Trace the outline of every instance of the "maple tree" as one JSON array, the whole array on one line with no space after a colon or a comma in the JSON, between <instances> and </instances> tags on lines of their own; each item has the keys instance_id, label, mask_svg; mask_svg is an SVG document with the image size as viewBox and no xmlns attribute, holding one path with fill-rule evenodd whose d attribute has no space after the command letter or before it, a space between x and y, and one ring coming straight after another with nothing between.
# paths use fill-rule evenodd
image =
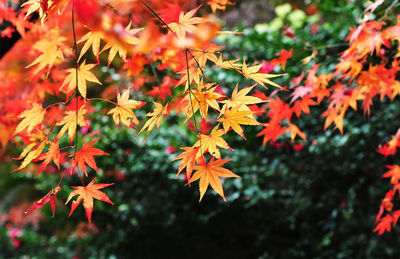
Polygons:
<instances>
[{"instance_id":1,"label":"maple tree","mask_svg":"<svg viewBox=\"0 0 400 259\"><path fill-rule=\"evenodd\" d=\"M53 162L60 172L60 181L45 197L33 203L27 212L40 208L49 202L54 214L56 195L62 188L64 176L76 174L81 180L83 186L75 186L66 203L79 194L78 200L72 202L70 216L82 200L89 223L93 209L93 198L114 204L100 189L113 183L94 183L95 178L87 170L99 172L94 156L109 155L94 146L99 138L86 143L90 137L78 132L79 127L90 127L90 113L98 112L93 104L100 101L110 105L104 113L112 117L116 127L140 127L136 135L149 134L156 128L160 128L163 120L173 112L193 122L198 140L191 146L180 148L184 151L173 160L180 160L177 175L185 171L188 185L198 180L201 201L209 185L225 200L220 178L240 177L222 166L230 159L222 159L220 149L233 150L223 136L236 133L246 140L243 127L260 125L263 129L258 133L265 145L288 133L293 142L297 137L306 140L306 134L295 124L296 118L309 114L312 107L326 103L326 109L321 115L325 120L324 129L332 126L344 133L344 119L349 108L357 110L360 102L365 114L369 114L375 97L394 99L400 92L400 84L396 77L399 69L400 15L396 22L384 20L388 9L381 20L373 20L373 14L385 1L376 1L367 7L357 28L353 28L347 38L347 48L341 55L333 71L320 72L318 63L312 61L318 53L314 50L303 62L304 71L287 86L278 84L274 80L284 75L287 61L294 54L292 49L280 51L268 65L279 66L282 73L271 73L264 63L251 64L240 58L228 59L224 53L223 48L212 41L217 35L235 33L222 31L219 22L205 14L209 7L214 13L234 3L226 0L211 0L190 9L184 0L173 3L161 1L91 1L73 0L42 1L30 0L23 4L18 13L11 8L1 13L0 19L8 20L24 38L14 48L12 54L25 51L25 55L7 55L3 63L11 62L0 69L0 75L13 79L1 84L6 93L0 97L4 103L0 115L1 142L4 148L9 140L25 146L19 157L23 161L14 171L24 170L33 162L42 161L37 175ZM399 165L391 165L383 177L391 178L393 189L386 194L377 217L376 231L381 235L398 222L399 210L393 211L393 200L399 188ZM249 87L233 85L231 95L222 91L220 82L213 82L206 73L217 68L234 71L253 84ZM120 75L134 81L127 84L118 84L112 77L100 78L99 72L104 64L105 70L114 69ZM377 150L385 156L394 155L400 146L397 133L388 143ZM141 121L133 110L153 107ZM212 126L205 130L198 119L211 121ZM158 74L170 70L174 76L164 76L160 81ZM151 65L151 73L145 73L145 65ZM30 19L35 12L38 16L39 22ZM108 51L106 63L100 56ZM280 99L277 93L289 96ZM93 179L85 186L86 178ZM95 94L102 91L101 98ZM151 91L145 88L151 84ZM291 37L293 32L285 32ZM374 57L377 61L369 62Z\"/></svg>"}]
</instances>

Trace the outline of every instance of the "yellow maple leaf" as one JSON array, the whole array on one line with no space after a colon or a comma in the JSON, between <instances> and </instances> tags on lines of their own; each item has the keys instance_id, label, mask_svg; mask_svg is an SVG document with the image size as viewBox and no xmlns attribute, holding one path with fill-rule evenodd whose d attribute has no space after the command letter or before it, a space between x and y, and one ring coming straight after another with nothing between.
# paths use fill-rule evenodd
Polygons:
<instances>
[{"instance_id":1,"label":"yellow maple leaf","mask_svg":"<svg viewBox=\"0 0 400 259\"><path fill-rule=\"evenodd\" d=\"M17 117L22 118L24 118L23 119L18 125L15 131L16 134L21 132L26 129L26 130L29 134L33 129L36 126L40 124L43 120L46 112L42 107L42 105L37 103L33 103L33 107L29 110L24 111L24 112Z\"/></svg>"},{"instance_id":2,"label":"yellow maple leaf","mask_svg":"<svg viewBox=\"0 0 400 259\"><path fill-rule=\"evenodd\" d=\"M29 7L26 14L24 19L26 20L27 19L29 15L38 11L40 19L42 26L47 17L47 12L49 7L51 7L52 3L52 1L45 1L48 3L44 4L40 1L36 0L30 0L21 5L21 7L28 5Z\"/></svg>"},{"instance_id":3,"label":"yellow maple leaf","mask_svg":"<svg viewBox=\"0 0 400 259\"><path fill-rule=\"evenodd\" d=\"M134 100L129 100L129 92L127 89L122 95L122 96L118 93L117 97L118 105L118 106L110 110L107 114L112 114L114 122L118 128L120 120L124 125L129 127L131 122L136 125L140 123L139 122L132 110L136 108L144 102L142 102ZM128 120L128 118L131 118L132 120Z\"/></svg>"},{"instance_id":4,"label":"yellow maple leaf","mask_svg":"<svg viewBox=\"0 0 400 259\"><path fill-rule=\"evenodd\" d=\"M198 152L197 153L196 158L198 158L203 155L206 151L207 149L210 154L218 159L221 157L220 152L218 148L219 147L227 149L232 150L226 142L221 136L225 134L223 129L218 129L218 126L215 126L209 135L201 134L197 135L199 140L192 146L195 147L200 147Z\"/></svg>"},{"instance_id":5,"label":"yellow maple leaf","mask_svg":"<svg viewBox=\"0 0 400 259\"><path fill-rule=\"evenodd\" d=\"M200 193L200 197L199 201L201 201L209 185L225 200L225 198L221 181L219 177L223 177L228 178L232 177L241 178L237 175L231 171L222 167L221 166L232 159L220 159L215 162L213 157L208 164L204 162L194 167L196 171L190 179L189 183L193 182L200 179L199 186Z\"/></svg>"},{"instance_id":6,"label":"yellow maple leaf","mask_svg":"<svg viewBox=\"0 0 400 259\"><path fill-rule=\"evenodd\" d=\"M183 40L185 37L187 32L192 33L196 32L197 28L195 25L196 24L202 23L205 19L200 17L194 17L192 16L196 13L200 6L184 14L184 12L180 12L179 18L178 22L173 22L168 24L168 26L177 36L179 40Z\"/></svg>"},{"instance_id":7,"label":"yellow maple leaf","mask_svg":"<svg viewBox=\"0 0 400 259\"><path fill-rule=\"evenodd\" d=\"M66 39L65 37L60 36L58 29L53 29L45 33L42 40L37 41L32 47L32 48L42 52L33 62L26 67L27 68L32 67L30 66L39 65L34 69L33 73L36 74L41 70L48 66L50 69L54 65L64 60L63 53L61 49Z\"/></svg>"},{"instance_id":8,"label":"yellow maple leaf","mask_svg":"<svg viewBox=\"0 0 400 259\"><path fill-rule=\"evenodd\" d=\"M224 60L221 54L218 59L219 60L214 61L215 65L221 68L226 69L240 69L242 65L236 62L240 60L239 58L234 60Z\"/></svg>"},{"instance_id":9,"label":"yellow maple leaf","mask_svg":"<svg viewBox=\"0 0 400 259\"><path fill-rule=\"evenodd\" d=\"M255 119L252 115L253 115L253 111L239 111L240 107L241 106L236 106L232 108L224 110L223 111L222 117L217 120L218 121L223 123L223 127L225 132L226 132L231 128L238 134L244 138L245 139L246 139L244 136L243 131L240 125L257 125L261 124L257 121Z\"/></svg>"},{"instance_id":10,"label":"yellow maple leaf","mask_svg":"<svg viewBox=\"0 0 400 259\"><path fill-rule=\"evenodd\" d=\"M255 86L248 87L238 91L238 85L237 83L234 90L233 90L231 99L221 101L221 103L224 103L222 110L226 110L227 108L231 108L235 106L239 106L239 111L250 111L250 108L246 105L261 103L266 101L264 101L257 97L247 95L254 87Z\"/></svg>"},{"instance_id":11,"label":"yellow maple leaf","mask_svg":"<svg viewBox=\"0 0 400 259\"><path fill-rule=\"evenodd\" d=\"M17 159L19 160L20 159L24 158L24 159L20 166L12 171L12 172L23 169L24 168L41 154L44 148L48 141L46 140L44 135L42 131L36 131L35 133L31 134L29 140L33 142L26 146Z\"/></svg>"},{"instance_id":12,"label":"yellow maple leaf","mask_svg":"<svg viewBox=\"0 0 400 259\"><path fill-rule=\"evenodd\" d=\"M143 127L138 134L139 136L143 130L144 131L147 127L147 134L149 134L156 124L159 129L163 116L167 114L167 104L164 108L162 105L162 104L155 102L152 103L155 105L153 112L149 113L146 114L147 117L149 117L151 118L147 121L146 122Z\"/></svg>"},{"instance_id":13,"label":"yellow maple leaf","mask_svg":"<svg viewBox=\"0 0 400 259\"><path fill-rule=\"evenodd\" d=\"M85 64L86 60L84 60L77 70L75 68L67 69L67 70L69 74L68 74L60 88L61 91L66 85L67 87L66 93L70 93L75 90L76 86L76 71L78 71L78 89L83 98L86 98L86 94L87 88L86 81L88 81L96 83L102 85L100 81L96 78L94 74L89 71L90 70L97 65L93 64Z\"/></svg>"},{"instance_id":14,"label":"yellow maple leaf","mask_svg":"<svg viewBox=\"0 0 400 259\"><path fill-rule=\"evenodd\" d=\"M62 137L67 130L68 130L68 135L71 142L76 131L77 125L82 126L87 126L87 124L84 118L84 114L86 114L87 110L84 106L81 106L77 112L74 110L65 112L65 116L63 117L62 121L57 123L56 126L60 126L63 125L63 126L57 136L58 139Z\"/></svg>"},{"instance_id":15,"label":"yellow maple leaf","mask_svg":"<svg viewBox=\"0 0 400 259\"><path fill-rule=\"evenodd\" d=\"M101 39L103 38L103 33L100 31L90 31L84 35L77 43L78 44L82 42L85 42L80 52L80 54L78 60L78 62L81 58L87 51L90 47L91 46L92 47L92 51L98 63L99 63L99 52Z\"/></svg>"},{"instance_id":16,"label":"yellow maple leaf","mask_svg":"<svg viewBox=\"0 0 400 259\"><path fill-rule=\"evenodd\" d=\"M282 87L270 80L268 79L278 77L284 75L282 74L277 74L259 73L258 72L262 65L262 64L250 67L247 67L247 65L244 60L242 66L242 73L245 77L253 80L259 84L266 88L265 83L280 88Z\"/></svg>"}]
</instances>

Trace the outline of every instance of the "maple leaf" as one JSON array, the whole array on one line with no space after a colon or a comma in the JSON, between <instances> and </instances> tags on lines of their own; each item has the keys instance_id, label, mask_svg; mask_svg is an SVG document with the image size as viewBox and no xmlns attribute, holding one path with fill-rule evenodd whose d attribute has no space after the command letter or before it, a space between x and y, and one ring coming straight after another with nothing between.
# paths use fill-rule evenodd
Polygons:
<instances>
[{"instance_id":1,"label":"maple leaf","mask_svg":"<svg viewBox=\"0 0 400 259\"><path fill-rule=\"evenodd\" d=\"M288 130L290 133L291 141L293 142L296 136L297 135L301 137L302 139L306 141L307 140L306 137L305 133L300 130L295 124L289 124L288 129Z\"/></svg>"},{"instance_id":2,"label":"maple leaf","mask_svg":"<svg viewBox=\"0 0 400 259\"><path fill-rule=\"evenodd\" d=\"M86 186L71 186L75 190L70 193L67 200L65 204L67 204L74 196L79 195L76 201L72 201L71 209L69 215L70 217L74 211L83 199L83 205L85 209L87 218L90 223L91 221L91 217L93 209L93 199L97 199L111 204L115 204L109 199L107 195L98 190L106 187L114 184L115 183L103 184L94 184L96 177Z\"/></svg>"},{"instance_id":3,"label":"maple leaf","mask_svg":"<svg viewBox=\"0 0 400 259\"><path fill-rule=\"evenodd\" d=\"M147 92L148 95L153 97L158 96L164 103L165 101L166 96L171 96L172 94L170 88L170 86L166 84L162 84L161 86L157 86L153 87L151 91Z\"/></svg>"},{"instance_id":4,"label":"maple leaf","mask_svg":"<svg viewBox=\"0 0 400 259\"><path fill-rule=\"evenodd\" d=\"M161 123L161 121L164 115L166 115L168 111L167 108L167 104L165 107L161 104L153 101L153 103L155 106L153 112L149 113L146 114L147 117L152 117L148 120L147 120L143 127L138 134L139 136L143 130L144 131L147 127L147 134L149 134L151 132L155 125L157 125L157 128L159 128Z\"/></svg>"},{"instance_id":5,"label":"maple leaf","mask_svg":"<svg viewBox=\"0 0 400 259\"><path fill-rule=\"evenodd\" d=\"M200 197L199 201L201 201L209 185L225 200L225 198L221 181L219 177L223 177L228 178L232 177L241 178L237 175L231 171L222 167L221 166L232 159L220 159L215 162L213 157L208 164L205 161L194 167L196 171L190 179L189 183L193 182L200 179L199 186L200 193Z\"/></svg>"},{"instance_id":6,"label":"maple leaf","mask_svg":"<svg viewBox=\"0 0 400 259\"><path fill-rule=\"evenodd\" d=\"M234 90L233 90L231 99L221 101L221 103L224 103L222 110L224 110L227 108L231 108L235 106L240 106L239 111L250 111L250 109L247 105L262 103L266 101L260 99L260 98L253 96L249 96L247 95L255 86L248 87L243 89L238 92L238 85L237 83Z\"/></svg>"},{"instance_id":7,"label":"maple leaf","mask_svg":"<svg viewBox=\"0 0 400 259\"><path fill-rule=\"evenodd\" d=\"M211 87L214 85L212 84L204 84L202 79L199 83L198 88L194 91L189 91L187 98L191 104L188 108L189 112L187 118L188 120L199 108L201 113L202 118L207 118L208 108L211 107L219 112L219 107L217 99L223 96L218 93L214 92L218 86Z\"/></svg>"},{"instance_id":8,"label":"maple leaf","mask_svg":"<svg viewBox=\"0 0 400 259\"><path fill-rule=\"evenodd\" d=\"M42 152L47 142L43 141L39 143L37 142L32 143L28 145L17 159L21 159L24 158L24 159L20 166L17 168L11 171L12 172L20 170L24 168L31 162L39 156Z\"/></svg>"},{"instance_id":9,"label":"maple leaf","mask_svg":"<svg viewBox=\"0 0 400 259\"><path fill-rule=\"evenodd\" d=\"M308 114L310 113L310 109L309 106L316 105L318 104L312 99L307 97L304 98L302 98L302 99L295 102L292 108L293 111L296 115L298 117L300 116L301 112Z\"/></svg>"},{"instance_id":10,"label":"maple leaf","mask_svg":"<svg viewBox=\"0 0 400 259\"><path fill-rule=\"evenodd\" d=\"M92 47L92 51L95 57L96 57L97 63L99 63L99 54L100 42L103 37L103 33L100 31L90 31L84 35L77 43L78 44L82 42L85 42L80 52L80 54L78 60L79 61L83 55L87 52L91 45Z\"/></svg>"},{"instance_id":11,"label":"maple leaf","mask_svg":"<svg viewBox=\"0 0 400 259\"><path fill-rule=\"evenodd\" d=\"M216 13L217 10L220 10L225 11L226 9L226 5L234 5L234 3L228 0L210 0L206 2L208 3L206 4L210 5L211 8L213 13Z\"/></svg>"},{"instance_id":12,"label":"maple leaf","mask_svg":"<svg viewBox=\"0 0 400 259\"><path fill-rule=\"evenodd\" d=\"M292 57L293 51L293 49L291 49L288 51L284 49L279 53L278 54L279 58L271 60L270 64L275 65L279 64L281 65L283 70L285 70L285 66L288 59Z\"/></svg>"},{"instance_id":13,"label":"maple leaf","mask_svg":"<svg viewBox=\"0 0 400 259\"><path fill-rule=\"evenodd\" d=\"M395 185L399 183L400 177L400 166L398 165L387 165L386 167L390 170L386 172L386 173L381 176L384 178L391 178L391 184Z\"/></svg>"},{"instance_id":14,"label":"maple leaf","mask_svg":"<svg viewBox=\"0 0 400 259\"><path fill-rule=\"evenodd\" d=\"M345 111L340 109L332 108L331 109L327 109L321 116L326 118L324 126L324 130L325 129L333 122L335 123L335 127L342 133L343 133L343 121L345 113Z\"/></svg>"},{"instance_id":15,"label":"maple leaf","mask_svg":"<svg viewBox=\"0 0 400 259\"><path fill-rule=\"evenodd\" d=\"M143 30L143 28L133 29L131 29L131 23L129 23L126 27L124 31L120 34L121 38L122 39L116 40L117 39L112 39L106 43L106 44L101 51L102 52L108 49L110 49L108 57L108 61L107 68L108 69L112 61L117 53L118 53L121 58L125 63L126 61L127 51L127 47L130 45L138 44L139 42L138 38L134 36L133 35Z\"/></svg>"},{"instance_id":16,"label":"maple leaf","mask_svg":"<svg viewBox=\"0 0 400 259\"><path fill-rule=\"evenodd\" d=\"M119 123L120 121L126 126L131 126L131 122L132 123L136 125L140 123L139 122L132 110L133 109L137 108L143 104L145 104L143 102L134 100L129 100L129 91L127 90L121 96L119 92L118 91L117 98L118 106L110 110L107 114L112 114L113 118L114 121L116 126L119 127ZM130 118L133 120L128 120Z\"/></svg>"},{"instance_id":17,"label":"maple leaf","mask_svg":"<svg viewBox=\"0 0 400 259\"><path fill-rule=\"evenodd\" d=\"M68 69L67 70L69 74L68 74L60 88L61 91L66 85L67 87L66 93L70 93L76 89L77 83L78 83L78 89L83 98L86 98L86 94L87 88L86 81L88 81L96 83L102 85L102 83L96 78L94 74L90 72L91 69L97 65L93 64L85 64L86 60L84 60L79 66L78 71L74 68ZM78 75L77 77L79 79L77 80L78 82L76 82L76 71Z\"/></svg>"},{"instance_id":18,"label":"maple leaf","mask_svg":"<svg viewBox=\"0 0 400 259\"><path fill-rule=\"evenodd\" d=\"M265 88L266 88L265 83L280 88L282 87L270 80L268 79L278 77L284 75L282 74L276 74L274 75L266 73L258 73L258 72L262 66L262 64L250 67L247 67L247 65L244 60L242 66L242 73L245 77L253 80Z\"/></svg>"},{"instance_id":19,"label":"maple leaf","mask_svg":"<svg viewBox=\"0 0 400 259\"><path fill-rule=\"evenodd\" d=\"M186 168L186 171L187 179L191 179L191 174L193 170L196 161L196 157L198 153L199 149L200 148L188 147L183 147L182 150L185 150L182 153L172 160L173 161L180 159L182 159L181 163L180 163L178 171L176 177L178 177L178 176L183 169Z\"/></svg>"},{"instance_id":20,"label":"maple leaf","mask_svg":"<svg viewBox=\"0 0 400 259\"><path fill-rule=\"evenodd\" d=\"M377 225L373 231L376 232L378 232L379 235L381 235L386 231L390 231L391 229L391 225L393 221L393 217L389 214L384 217L380 219Z\"/></svg>"},{"instance_id":21,"label":"maple leaf","mask_svg":"<svg viewBox=\"0 0 400 259\"><path fill-rule=\"evenodd\" d=\"M198 7L184 14L184 12L180 12L179 19L177 22L173 22L168 24L168 26L177 36L179 40L183 40L185 37L187 32L194 33L197 29L195 25L201 23L206 20L203 18L197 17L193 17L193 16L201 6Z\"/></svg>"},{"instance_id":22,"label":"maple leaf","mask_svg":"<svg viewBox=\"0 0 400 259\"><path fill-rule=\"evenodd\" d=\"M198 137L199 140L192 146L195 147L199 147L199 150L197 155L196 158L198 158L204 154L207 150L210 154L218 159L220 158L220 153L218 147L224 148L227 149L232 150L226 142L221 136L225 134L224 130L220 129L219 130L217 126L213 128L213 129L209 135L203 134L199 134Z\"/></svg>"},{"instance_id":23,"label":"maple leaf","mask_svg":"<svg viewBox=\"0 0 400 259\"><path fill-rule=\"evenodd\" d=\"M26 67L27 68L38 64L38 65L33 72L33 74L37 74L41 70L47 66L50 68L55 64L63 60L64 58L62 50L59 48L64 45L65 37L60 36L60 33L58 29L54 29L47 31L45 37L37 42L31 47L43 53L37 57L33 62Z\"/></svg>"},{"instance_id":24,"label":"maple leaf","mask_svg":"<svg viewBox=\"0 0 400 259\"><path fill-rule=\"evenodd\" d=\"M293 92L292 95L291 103L292 103L296 100L303 97L308 94L312 92L313 91L313 87L311 86L297 86Z\"/></svg>"},{"instance_id":25,"label":"maple leaf","mask_svg":"<svg viewBox=\"0 0 400 259\"><path fill-rule=\"evenodd\" d=\"M217 66L224 69L240 69L242 65L239 63L235 63L238 62L240 60L239 58L234 60L224 60L222 56L221 54L218 59L219 60L213 61L215 64Z\"/></svg>"},{"instance_id":26,"label":"maple leaf","mask_svg":"<svg viewBox=\"0 0 400 259\"><path fill-rule=\"evenodd\" d=\"M74 111L75 110L65 112L65 116L63 117L62 121L57 123L56 126L60 126L63 125L63 126L57 136L57 139L61 138L68 129L68 135L71 143L72 139L75 134L77 126L78 125L82 127L87 125L86 120L85 122L84 115L86 114L87 110L84 105L79 108L78 112Z\"/></svg>"},{"instance_id":27,"label":"maple leaf","mask_svg":"<svg viewBox=\"0 0 400 259\"><path fill-rule=\"evenodd\" d=\"M377 152L386 156L396 154L397 148L398 147L400 146L399 137L400 139L400 129L399 129L396 134L397 135L392 136L392 139L386 143L385 144L384 146L380 146L377 151Z\"/></svg>"},{"instance_id":28,"label":"maple leaf","mask_svg":"<svg viewBox=\"0 0 400 259\"><path fill-rule=\"evenodd\" d=\"M168 24L174 22L178 22L181 11L180 6L178 3L170 3L166 2L165 5L166 3L167 8L159 10L158 11L159 14L163 21Z\"/></svg>"},{"instance_id":29,"label":"maple leaf","mask_svg":"<svg viewBox=\"0 0 400 259\"><path fill-rule=\"evenodd\" d=\"M62 187L58 186L49 191L44 197L39 200L35 202L29 207L25 213L25 214L30 213L30 212L43 207L46 203L49 203L52 210L53 216L54 218L55 210L55 205L56 205L55 201L55 197L57 193L62 189L60 188Z\"/></svg>"},{"instance_id":30,"label":"maple leaf","mask_svg":"<svg viewBox=\"0 0 400 259\"><path fill-rule=\"evenodd\" d=\"M240 125L240 124L245 125L259 125L259 122L254 119L252 111L239 111L240 107L241 106L236 106L230 109L223 110L223 117L220 118L216 121L222 122L225 133L231 128L238 134L245 139L246 139L243 133L243 131Z\"/></svg>"},{"instance_id":31,"label":"maple leaf","mask_svg":"<svg viewBox=\"0 0 400 259\"><path fill-rule=\"evenodd\" d=\"M33 129L36 126L40 124L43 120L46 112L43 108L41 104L35 103L33 103L32 109L24 111L24 112L17 117L22 118L24 119L20 122L15 130L15 134L19 133L26 129L26 130L29 134Z\"/></svg>"},{"instance_id":32,"label":"maple leaf","mask_svg":"<svg viewBox=\"0 0 400 259\"><path fill-rule=\"evenodd\" d=\"M47 165L52 161L56 164L57 168L60 169L59 163L60 161L60 151L59 146L57 141L53 142L49 141L48 142L50 145L47 152L42 154L38 157L38 160L43 160L43 161L40 167L36 176L38 176Z\"/></svg>"},{"instance_id":33,"label":"maple leaf","mask_svg":"<svg viewBox=\"0 0 400 259\"><path fill-rule=\"evenodd\" d=\"M28 6L28 9L24 19L26 19L32 14L38 11L40 19L42 26L47 17L47 13L53 2L52 1L42 0L30 0L21 5L21 7L22 7L26 5Z\"/></svg>"},{"instance_id":34,"label":"maple leaf","mask_svg":"<svg viewBox=\"0 0 400 259\"><path fill-rule=\"evenodd\" d=\"M71 154L70 157L74 157L74 159L72 163L72 167L76 166L77 165L79 169L83 171L86 177L88 176L85 163L86 164L93 169L99 173L99 169L98 169L94 159L94 156L103 155L109 155L109 154L97 148L93 148L93 145L100 139L98 138L86 144L85 139L84 141L81 150L77 151L75 154Z\"/></svg>"},{"instance_id":35,"label":"maple leaf","mask_svg":"<svg viewBox=\"0 0 400 259\"><path fill-rule=\"evenodd\" d=\"M201 68L204 68L208 60L209 60L215 63L217 60L216 52L222 49L223 48L215 44L208 44L202 49L195 49L191 52L194 57L192 58L196 59Z\"/></svg>"},{"instance_id":36,"label":"maple leaf","mask_svg":"<svg viewBox=\"0 0 400 259\"><path fill-rule=\"evenodd\" d=\"M265 128L256 135L259 136L263 136L263 145L267 144L268 142L272 140L276 140L280 135L284 134L287 130L288 129L283 128L279 123L275 122L273 123L268 123L262 124Z\"/></svg>"},{"instance_id":37,"label":"maple leaf","mask_svg":"<svg viewBox=\"0 0 400 259\"><path fill-rule=\"evenodd\" d=\"M189 84L191 84L194 82L197 84L201 83L200 82L200 78L202 75L202 73L200 69L194 66L189 66L189 71L186 69L178 73L183 76L181 77L180 81L176 84L178 85L182 85L184 82L185 84L185 92L188 88L189 90ZM190 83L187 79L190 78ZM189 73L189 77L188 76L188 71Z\"/></svg>"},{"instance_id":38,"label":"maple leaf","mask_svg":"<svg viewBox=\"0 0 400 259\"><path fill-rule=\"evenodd\" d=\"M351 81L361 72L362 68L362 63L355 59L350 58L346 57L348 58L342 58L336 66L336 69L341 72L343 73L343 77L351 76L350 77L350 81Z\"/></svg>"}]
</instances>

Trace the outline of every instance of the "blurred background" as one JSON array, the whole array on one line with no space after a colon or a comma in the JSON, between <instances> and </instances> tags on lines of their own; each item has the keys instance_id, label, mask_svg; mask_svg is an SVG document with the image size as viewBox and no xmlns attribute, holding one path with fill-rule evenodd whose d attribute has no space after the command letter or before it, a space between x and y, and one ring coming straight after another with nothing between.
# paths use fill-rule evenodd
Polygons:
<instances>
[{"instance_id":1,"label":"blurred background","mask_svg":"<svg viewBox=\"0 0 400 259\"><path fill-rule=\"evenodd\" d=\"M296 122L307 135L308 142L299 139L291 143L290 135L263 147L261 138L255 137L262 127L248 127L245 132L248 141L242 141L239 136L229 135L227 141L236 152L225 151L223 157L233 159L227 166L242 177L224 181L226 203L210 189L200 203L197 183L187 186L183 177L176 178L178 163L170 161L181 152L177 147L194 144L196 134L185 124L172 115L164 122L157 134L152 134L145 140L129 128L117 129L110 117L94 112L91 126L88 133L101 129L101 137L97 147L111 154L107 157L95 159L102 172L98 177L103 183L116 182L104 191L116 205L96 201L91 225L86 221L83 207L79 206L74 214L68 219L69 208L63 204L69 192L63 191L57 195L57 207L54 219L48 205L27 215L23 214L32 202L44 196L58 182L58 175L49 171L36 178L34 173L8 173L18 166L11 158L17 157L21 149L10 145L0 157L0 258L134 258L378 258L398 258L400 237L398 227L380 237L372 232L382 196L390 187L388 181L381 179L385 164L393 162L396 158L385 158L375 151L398 127L400 107L398 102L383 101L373 104L370 117L363 116L362 112L349 111L344 123L344 135L331 129L323 131L324 119L319 117L325 107L313 107L309 116L304 116ZM313 49L318 49L317 61L322 71L332 70L339 55L346 47L344 39L357 22L366 6L358 1L290 1L240 0L220 16L227 30L241 30L244 34L219 36L216 41L226 46L225 55L230 58L241 57L251 62L271 61L282 49L293 49L293 56L286 65L286 75L276 81L282 85L288 85L290 80L302 73L301 60L312 54ZM233 86L243 78L233 72L216 69L209 72L212 79ZM73 186L79 183L79 179L68 179L66 183ZM103 74L113 74L112 68ZM144 118L144 111L138 116ZM99 102L97 109L103 108Z\"/></svg>"}]
</instances>

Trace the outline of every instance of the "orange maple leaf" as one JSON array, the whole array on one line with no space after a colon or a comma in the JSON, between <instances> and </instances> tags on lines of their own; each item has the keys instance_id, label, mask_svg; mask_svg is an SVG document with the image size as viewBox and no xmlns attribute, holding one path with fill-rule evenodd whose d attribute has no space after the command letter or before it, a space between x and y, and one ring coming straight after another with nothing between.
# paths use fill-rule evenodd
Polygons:
<instances>
[{"instance_id":1,"label":"orange maple leaf","mask_svg":"<svg viewBox=\"0 0 400 259\"><path fill-rule=\"evenodd\" d=\"M307 140L306 138L306 134L299 129L295 124L291 124L290 122L287 129L289 133L290 132L291 141L293 142L296 136L297 135L301 137L302 139L306 141Z\"/></svg>"},{"instance_id":2,"label":"orange maple leaf","mask_svg":"<svg viewBox=\"0 0 400 259\"><path fill-rule=\"evenodd\" d=\"M229 170L222 167L221 166L227 162L232 160L230 159L220 159L215 162L213 157L208 164L204 161L197 166L194 167L195 172L191 178L189 182L190 183L199 179L200 179L199 185L200 193L200 197L199 202L202 199L209 185L225 200L225 198L221 181L219 177L232 177L241 178Z\"/></svg>"},{"instance_id":3,"label":"orange maple leaf","mask_svg":"<svg viewBox=\"0 0 400 259\"><path fill-rule=\"evenodd\" d=\"M86 186L72 186L75 190L71 192L65 204L67 204L74 196L79 195L76 201L72 201L71 210L68 216L71 216L73 212L83 199L83 205L85 209L87 218L90 223L91 221L91 217L93 209L93 198L102 201L109 203L113 205L114 203L109 199L107 195L98 190L106 187L114 184L115 183L103 184L94 184L96 177Z\"/></svg>"},{"instance_id":4,"label":"orange maple leaf","mask_svg":"<svg viewBox=\"0 0 400 259\"><path fill-rule=\"evenodd\" d=\"M54 142L48 141L50 146L49 147L47 152L42 154L38 157L38 160L43 160L43 161L40 167L36 176L38 176L45 167L52 161L56 164L57 168L60 169L59 163L60 161L60 151L59 146L57 141Z\"/></svg>"},{"instance_id":5,"label":"orange maple leaf","mask_svg":"<svg viewBox=\"0 0 400 259\"><path fill-rule=\"evenodd\" d=\"M391 184L395 185L399 183L400 177L400 166L398 165L386 165L386 167L390 170L386 172L386 173L381 176L384 178L391 178Z\"/></svg>"},{"instance_id":6,"label":"orange maple leaf","mask_svg":"<svg viewBox=\"0 0 400 259\"><path fill-rule=\"evenodd\" d=\"M207 1L207 3L211 8L213 13L217 13L216 12L218 9L224 11L226 10L226 5L234 5L234 3L228 0L211 0Z\"/></svg>"},{"instance_id":7,"label":"orange maple leaf","mask_svg":"<svg viewBox=\"0 0 400 259\"><path fill-rule=\"evenodd\" d=\"M172 160L173 161L180 159L182 159L182 160L179 166L178 172L176 176L176 178L185 167L186 167L186 175L188 180L190 180L191 176L196 160L196 156L198 152L199 148L189 147L183 147L182 150L185 150L181 154Z\"/></svg>"},{"instance_id":8,"label":"orange maple leaf","mask_svg":"<svg viewBox=\"0 0 400 259\"><path fill-rule=\"evenodd\" d=\"M225 134L223 129L217 129L220 127L216 125L209 135L203 134L199 134L198 137L199 140L195 143L193 147L199 147L199 150L197 155L196 158L198 158L204 154L207 150L213 156L218 159L221 157L220 152L218 148L219 147L227 149L232 150L226 142L221 136Z\"/></svg>"},{"instance_id":9,"label":"orange maple leaf","mask_svg":"<svg viewBox=\"0 0 400 259\"><path fill-rule=\"evenodd\" d=\"M209 106L215 110L219 111L219 107L217 99L223 96L215 92L217 86L212 87L214 84L204 84L202 79L199 83L198 88L194 91L189 91L187 98L191 104L188 108L189 112L188 111L187 120L200 108L200 113L202 118L207 118L208 110Z\"/></svg>"},{"instance_id":10,"label":"orange maple leaf","mask_svg":"<svg viewBox=\"0 0 400 259\"><path fill-rule=\"evenodd\" d=\"M71 154L70 156L75 158L72 163L72 167L78 165L78 168L82 170L85 174L85 176L88 176L85 163L86 164L93 169L98 172L99 172L93 156L102 155L109 155L109 154L97 148L93 148L93 145L97 142L99 138L96 139L86 144L84 139L84 141L81 150L76 152L75 154Z\"/></svg>"}]
</instances>

